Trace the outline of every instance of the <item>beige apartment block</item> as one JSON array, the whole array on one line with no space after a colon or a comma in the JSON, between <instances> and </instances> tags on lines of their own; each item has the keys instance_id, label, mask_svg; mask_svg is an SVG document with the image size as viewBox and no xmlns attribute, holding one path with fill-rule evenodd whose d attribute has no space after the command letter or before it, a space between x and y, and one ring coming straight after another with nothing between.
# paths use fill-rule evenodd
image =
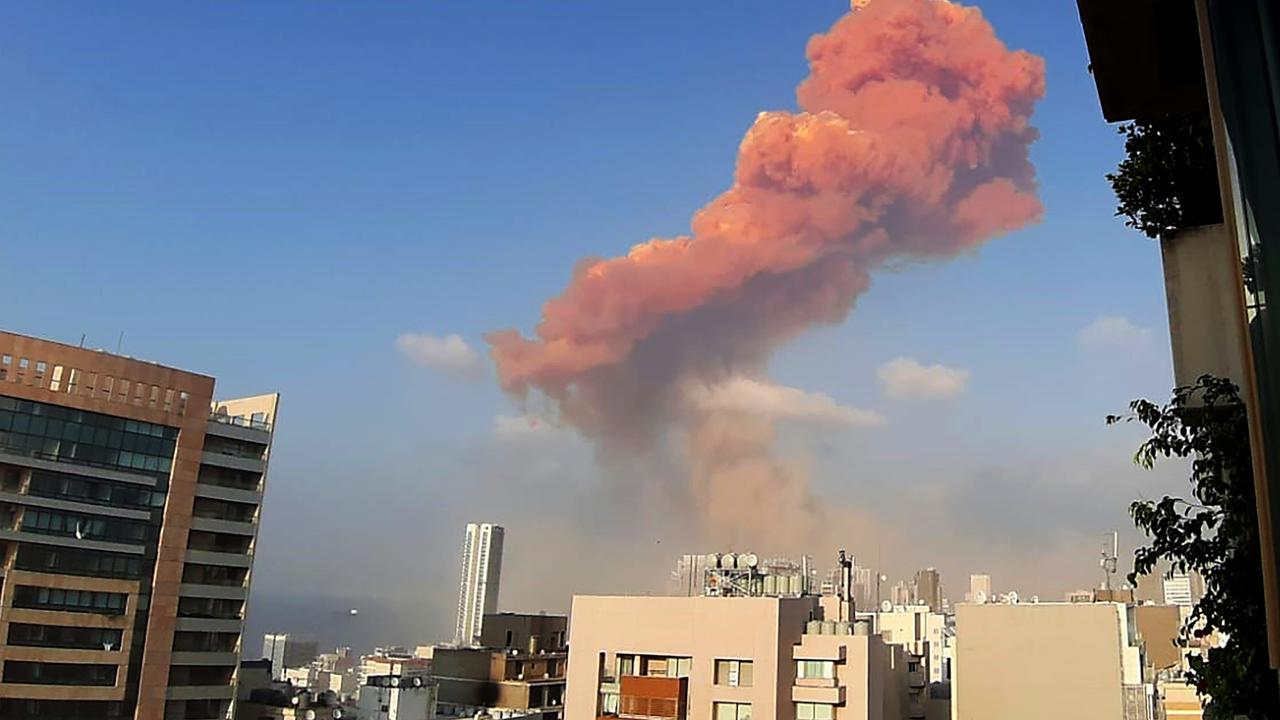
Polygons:
<instances>
[{"instance_id":1,"label":"beige apartment block","mask_svg":"<svg viewBox=\"0 0 1280 720\"><path fill-rule=\"evenodd\" d=\"M988 720L994 718L1035 718L1039 720L1139 720L1150 717L1151 706L1143 676L1141 647L1129 608L1119 603L1041 603L1037 604L1013 604L959 605L956 609L956 641L952 683L952 717L956 720Z\"/></svg>"},{"instance_id":2,"label":"beige apartment block","mask_svg":"<svg viewBox=\"0 0 1280 720\"><path fill-rule=\"evenodd\" d=\"M117 355L0 331L0 639L0 719L63 717L158 720L224 718L232 702L264 480L278 398L275 394L215 404L213 378Z\"/></svg>"},{"instance_id":3,"label":"beige apartment block","mask_svg":"<svg viewBox=\"0 0 1280 720\"><path fill-rule=\"evenodd\" d=\"M566 695L565 720L594 720L604 717L638 720L876 720L905 717L906 661L901 648L887 646L878 636L854 635L848 622L825 621L817 597L614 597L576 596L573 601Z\"/></svg>"}]
</instances>

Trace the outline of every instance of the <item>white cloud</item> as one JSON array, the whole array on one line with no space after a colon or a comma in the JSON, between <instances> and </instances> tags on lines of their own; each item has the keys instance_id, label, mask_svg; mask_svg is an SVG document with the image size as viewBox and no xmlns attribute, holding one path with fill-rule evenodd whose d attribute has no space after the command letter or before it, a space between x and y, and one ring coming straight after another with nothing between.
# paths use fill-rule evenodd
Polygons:
<instances>
[{"instance_id":1,"label":"white cloud","mask_svg":"<svg viewBox=\"0 0 1280 720\"><path fill-rule=\"evenodd\" d=\"M399 351L416 364L460 377L475 377L481 374L484 368L484 363L480 355L460 336L454 333L440 338L429 334L403 333L396 339L396 346Z\"/></svg>"},{"instance_id":2,"label":"white cloud","mask_svg":"<svg viewBox=\"0 0 1280 720\"><path fill-rule=\"evenodd\" d=\"M739 412L779 419L823 424L853 426L876 426L884 423L884 418L876 413L839 404L827 395L769 383L741 376L737 376L713 387L698 386L689 393L689 400L700 410L723 410Z\"/></svg>"},{"instance_id":3,"label":"white cloud","mask_svg":"<svg viewBox=\"0 0 1280 720\"><path fill-rule=\"evenodd\" d=\"M559 433L560 429L544 418L528 414L515 416L498 414L494 419L493 428L493 435L498 441L515 442L553 437Z\"/></svg>"},{"instance_id":4,"label":"white cloud","mask_svg":"<svg viewBox=\"0 0 1280 720\"><path fill-rule=\"evenodd\" d=\"M1151 330L1139 326L1123 316L1101 316L1078 332L1077 339L1083 347L1102 349L1120 349L1144 346L1152 336Z\"/></svg>"},{"instance_id":5,"label":"white cloud","mask_svg":"<svg viewBox=\"0 0 1280 720\"><path fill-rule=\"evenodd\" d=\"M965 391L970 374L968 370L952 368L939 364L925 366L912 358L900 357L889 361L878 369L877 374L887 395L897 397L946 398L954 397Z\"/></svg>"}]
</instances>

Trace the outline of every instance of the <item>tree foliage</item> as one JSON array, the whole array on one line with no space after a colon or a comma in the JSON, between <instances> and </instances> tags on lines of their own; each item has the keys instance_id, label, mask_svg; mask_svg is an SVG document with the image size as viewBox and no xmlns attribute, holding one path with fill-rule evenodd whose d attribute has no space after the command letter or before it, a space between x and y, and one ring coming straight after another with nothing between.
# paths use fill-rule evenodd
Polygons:
<instances>
[{"instance_id":1,"label":"tree foliage","mask_svg":"<svg viewBox=\"0 0 1280 720\"><path fill-rule=\"evenodd\" d=\"M1118 131L1125 136L1126 157L1118 166L1116 172L1107 175L1118 200L1117 215L1127 217L1126 225L1154 239L1168 238L1179 229L1222 222L1222 214L1211 126L1206 116L1169 116L1160 119L1121 125Z\"/></svg>"},{"instance_id":2,"label":"tree foliage","mask_svg":"<svg viewBox=\"0 0 1280 720\"><path fill-rule=\"evenodd\" d=\"M1208 702L1205 718L1280 718L1280 699L1275 672L1269 668L1266 642L1262 570L1247 419L1237 388L1231 381L1204 375L1195 385L1176 389L1170 402L1162 407L1144 399L1132 401L1128 415L1107 417L1108 424L1125 421L1142 423L1152 431L1136 452L1135 462L1149 469L1160 458L1191 458L1191 499L1166 496L1158 501L1135 501L1129 508L1134 522L1148 537L1151 544L1137 549L1130 583L1153 572L1159 561L1166 561L1174 571L1200 573L1206 588L1183 629L1183 641L1217 633L1226 637L1226 644L1190 661L1190 679Z\"/></svg>"}]
</instances>

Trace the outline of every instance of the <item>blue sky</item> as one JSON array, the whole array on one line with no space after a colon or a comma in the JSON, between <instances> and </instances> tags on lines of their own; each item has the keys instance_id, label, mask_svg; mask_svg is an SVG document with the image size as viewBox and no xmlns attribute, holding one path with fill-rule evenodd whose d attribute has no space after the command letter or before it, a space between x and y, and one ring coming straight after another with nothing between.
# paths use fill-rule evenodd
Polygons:
<instances>
[{"instance_id":1,"label":"blue sky","mask_svg":"<svg viewBox=\"0 0 1280 720\"><path fill-rule=\"evenodd\" d=\"M804 42L848 9L845 1L421 3L382 4L73 3L46 1L0 3L0 230L0 325L14 331L113 349L122 330L125 353L216 375L222 396L279 390L284 396L254 594L360 595L376 582L399 602L398 621L426 636L446 625L460 525L478 512L519 527L522 506L571 527L597 483L587 449L571 444L549 478L532 484L493 433L494 415L516 412L491 381L465 382L409 364L394 348L399 333L460 334L477 348L488 329L533 326L542 301L562 289L574 261L588 254L613 255L648 237L685 232L690 214L727 185L741 135L761 109L794 109L794 87L805 74ZM1092 580L1097 531L1124 523L1124 497L1164 487L1125 468L1134 433L1102 428L1102 416L1137 395L1163 397L1171 381L1158 247L1113 218L1114 201L1104 177L1120 157L1120 139L1100 116L1074 3L982 2L1003 40L1046 57L1049 89L1034 119L1043 137L1034 147L1046 220L953 262L882 273L845 325L815 330L778 354L774 377L887 416L875 437L822 439L815 482L824 492L879 508L911 501L935 486L979 488L952 500L963 510L988 487L1000 498L1030 486L1077 498L1100 492L1107 504L1062 521L1040 556L997 559L1011 538L978 530L1011 522L1004 509L947 531L965 535L964 554L938 561L960 587L962 573L988 570L1050 592ZM876 367L899 355L965 369L971 377L963 396L939 403L891 403L876 383ZM570 579L541 595L535 578L503 580L532 603L553 605L589 584ZM954 542L945 535L926 536L917 546L893 549L901 576ZM363 562L388 536L423 559L409 569ZM1079 331L1104 316L1126 318L1134 331L1082 344ZM514 555L535 576L539 555L527 546ZM1046 512L1032 491L1012 512ZM1065 557L1052 579L1026 569ZM324 573L301 565L331 558Z\"/></svg>"}]
</instances>

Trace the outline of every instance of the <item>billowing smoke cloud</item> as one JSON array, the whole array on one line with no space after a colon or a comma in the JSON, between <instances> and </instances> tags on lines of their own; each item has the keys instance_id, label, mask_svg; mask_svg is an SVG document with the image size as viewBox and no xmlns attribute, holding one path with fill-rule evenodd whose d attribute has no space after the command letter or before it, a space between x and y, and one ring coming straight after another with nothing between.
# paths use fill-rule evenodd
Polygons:
<instances>
[{"instance_id":1,"label":"billowing smoke cloud","mask_svg":"<svg viewBox=\"0 0 1280 720\"><path fill-rule=\"evenodd\" d=\"M560 419L595 442L605 460L667 449L672 432L683 432L690 476L689 494L717 540L751 539L760 515L743 507L773 505L782 526L809 526L814 505L802 469L774 459L772 419L745 412L702 408L687 397L688 388L714 386L739 377L761 377L774 350L814 324L841 322L870 283L870 272L893 262L949 258L1038 219L1042 212L1027 149L1037 136L1028 119L1045 86L1041 58L1005 48L978 10L940 0L875 0L854 3L854 10L808 44L810 74L797 89L800 112L771 111L759 115L741 143L733 185L693 216L690 235L645 241L620 258L582 260L563 294L548 301L532 339L508 329L487 336L504 389L520 396L539 391L559 410Z\"/></svg>"}]
</instances>

